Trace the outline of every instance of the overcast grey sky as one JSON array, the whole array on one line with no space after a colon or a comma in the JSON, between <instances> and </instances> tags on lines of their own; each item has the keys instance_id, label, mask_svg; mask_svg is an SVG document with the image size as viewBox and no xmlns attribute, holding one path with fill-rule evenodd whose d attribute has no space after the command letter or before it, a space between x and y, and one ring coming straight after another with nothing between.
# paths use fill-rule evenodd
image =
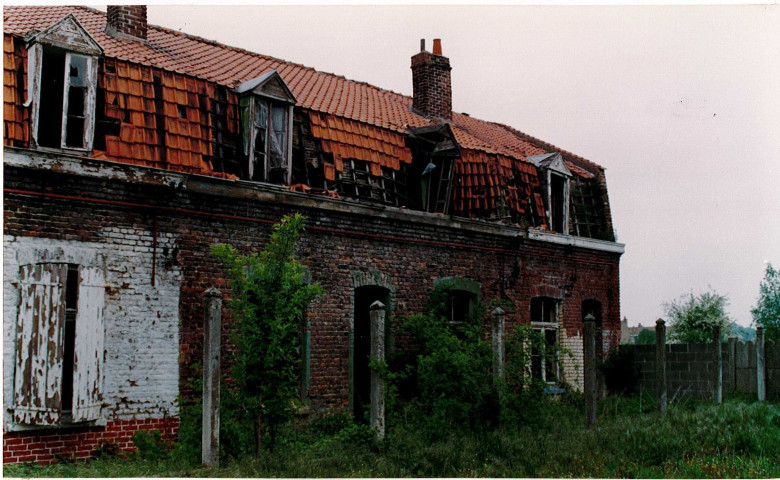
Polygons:
<instances>
[{"instance_id":1,"label":"overcast grey sky","mask_svg":"<svg viewBox=\"0 0 780 480\"><path fill-rule=\"evenodd\" d=\"M663 314L662 303L689 292L700 293L711 287L730 298L729 314L740 324L749 326L766 260L780 267L780 6L599 7L344 6L315 7L267 6L223 7L191 6L166 7L151 5L148 10L149 22L302 64L408 95L412 94L410 57L418 51L420 38L439 38L452 66L453 108L478 118L505 123L605 166L614 223L619 241L627 246L621 262L621 307L630 324L650 325Z\"/></svg>"}]
</instances>

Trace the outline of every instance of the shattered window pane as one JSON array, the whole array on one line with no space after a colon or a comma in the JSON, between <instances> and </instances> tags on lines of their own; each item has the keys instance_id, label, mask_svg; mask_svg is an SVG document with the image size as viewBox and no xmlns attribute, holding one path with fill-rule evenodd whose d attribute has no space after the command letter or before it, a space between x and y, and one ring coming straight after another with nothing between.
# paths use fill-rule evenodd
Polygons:
<instances>
[{"instance_id":1,"label":"shattered window pane","mask_svg":"<svg viewBox=\"0 0 780 480\"><path fill-rule=\"evenodd\" d=\"M258 128L255 131L255 136L254 145L255 155L258 157L264 155L265 149L266 130Z\"/></svg>"},{"instance_id":2,"label":"shattered window pane","mask_svg":"<svg viewBox=\"0 0 780 480\"><path fill-rule=\"evenodd\" d=\"M251 98L245 97L240 99L240 112L241 128L244 135L244 140L243 144L245 157L249 155L249 148L252 131L250 127L250 104Z\"/></svg>"},{"instance_id":3,"label":"shattered window pane","mask_svg":"<svg viewBox=\"0 0 780 480\"><path fill-rule=\"evenodd\" d=\"M87 57L71 54L70 57L70 82L71 86L82 87L87 87Z\"/></svg>"},{"instance_id":4,"label":"shattered window pane","mask_svg":"<svg viewBox=\"0 0 780 480\"><path fill-rule=\"evenodd\" d=\"M68 101L67 120L65 142L65 146L80 148L84 146L85 107L87 88L75 86L71 85L68 92Z\"/></svg>"},{"instance_id":5,"label":"shattered window pane","mask_svg":"<svg viewBox=\"0 0 780 480\"><path fill-rule=\"evenodd\" d=\"M255 123L258 126L262 128L267 128L268 106L266 101L262 100L258 100L257 103Z\"/></svg>"},{"instance_id":6,"label":"shattered window pane","mask_svg":"<svg viewBox=\"0 0 780 480\"><path fill-rule=\"evenodd\" d=\"M280 168L286 166L286 138L285 131L287 110L285 106L280 106L274 105L272 111L272 132L271 141L270 160L272 168Z\"/></svg>"}]
</instances>

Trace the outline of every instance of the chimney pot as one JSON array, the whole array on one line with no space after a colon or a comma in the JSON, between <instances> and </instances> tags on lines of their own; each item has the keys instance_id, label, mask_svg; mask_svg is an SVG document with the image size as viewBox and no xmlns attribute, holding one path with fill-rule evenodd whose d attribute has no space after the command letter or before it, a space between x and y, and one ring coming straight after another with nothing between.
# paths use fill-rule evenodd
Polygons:
<instances>
[{"instance_id":1,"label":"chimney pot","mask_svg":"<svg viewBox=\"0 0 780 480\"><path fill-rule=\"evenodd\" d=\"M442 55L441 39L434 39L433 42L433 54L436 55Z\"/></svg>"},{"instance_id":2,"label":"chimney pot","mask_svg":"<svg viewBox=\"0 0 780 480\"><path fill-rule=\"evenodd\" d=\"M423 116L447 120L451 120L452 112L451 68L448 57L442 56L441 39L434 39L433 54L424 50L424 40L421 41L422 51L413 56L411 60L413 87L413 111Z\"/></svg>"},{"instance_id":3,"label":"chimney pot","mask_svg":"<svg viewBox=\"0 0 780 480\"><path fill-rule=\"evenodd\" d=\"M420 42L420 52L424 52L425 50L425 39L421 39Z\"/></svg>"}]
</instances>

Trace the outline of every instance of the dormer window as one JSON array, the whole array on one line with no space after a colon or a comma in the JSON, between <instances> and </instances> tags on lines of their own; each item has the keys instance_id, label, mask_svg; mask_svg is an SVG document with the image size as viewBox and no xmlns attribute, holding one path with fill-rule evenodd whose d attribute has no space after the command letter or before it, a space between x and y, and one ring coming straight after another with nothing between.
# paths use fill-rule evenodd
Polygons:
<instances>
[{"instance_id":1,"label":"dormer window","mask_svg":"<svg viewBox=\"0 0 780 480\"><path fill-rule=\"evenodd\" d=\"M562 175L558 175L557 173L549 172L550 178L549 184L550 212L549 217L550 227L555 231L561 233L567 233L567 218L565 205L567 202L567 179Z\"/></svg>"},{"instance_id":2,"label":"dormer window","mask_svg":"<svg viewBox=\"0 0 780 480\"><path fill-rule=\"evenodd\" d=\"M550 153L541 155L529 156L528 159L535 164L539 172L539 177L546 196L546 214L549 228L557 233L568 234L570 179L573 175L564 162L560 153Z\"/></svg>"},{"instance_id":3,"label":"dormer window","mask_svg":"<svg viewBox=\"0 0 780 480\"><path fill-rule=\"evenodd\" d=\"M99 46L71 14L45 31L28 36L29 83L28 88L29 96L26 105L31 107L32 128L34 145L44 148L65 149L76 151L91 151L94 134L94 127L98 57L102 52Z\"/></svg>"},{"instance_id":4,"label":"dormer window","mask_svg":"<svg viewBox=\"0 0 780 480\"><path fill-rule=\"evenodd\" d=\"M247 159L246 173L249 180L289 185L291 176L292 125L293 109L296 101L292 93L276 71L272 71L260 77L242 84L236 89L240 96L241 121L244 144L244 153Z\"/></svg>"}]
</instances>

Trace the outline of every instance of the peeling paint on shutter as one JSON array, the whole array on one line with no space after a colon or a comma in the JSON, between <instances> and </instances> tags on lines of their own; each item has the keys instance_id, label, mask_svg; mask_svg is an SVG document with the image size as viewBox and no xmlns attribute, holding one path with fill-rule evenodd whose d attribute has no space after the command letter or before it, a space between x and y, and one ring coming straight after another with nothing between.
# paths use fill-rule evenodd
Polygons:
<instances>
[{"instance_id":1,"label":"peeling paint on shutter","mask_svg":"<svg viewBox=\"0 0 780 480\"><path fill-rule=\"evenodd\" d=\"M20 301L17 320L17 348L14 387L14 420L20 424L35 425L59 425L61 421L61 386L63 353L62 334L65 311L65 284L67 276L67 264L37 264L22 266L20 270Z\"/></svg>"},{"instance_id":2,"label":"peeling paint on shutter","mask_svg":"<svg viewBox=\"0 0 780 480\"><path fill-rule=\"evenodd\" d=\"M75 329L75 335L72 418L73 422L78 422L98 419L101 413L102 393L102 372L104 337L103 315L104 309L105 280L103 271L95 267L81 267L79 271L79 287Z\"/></svg>"}]
</instances>

